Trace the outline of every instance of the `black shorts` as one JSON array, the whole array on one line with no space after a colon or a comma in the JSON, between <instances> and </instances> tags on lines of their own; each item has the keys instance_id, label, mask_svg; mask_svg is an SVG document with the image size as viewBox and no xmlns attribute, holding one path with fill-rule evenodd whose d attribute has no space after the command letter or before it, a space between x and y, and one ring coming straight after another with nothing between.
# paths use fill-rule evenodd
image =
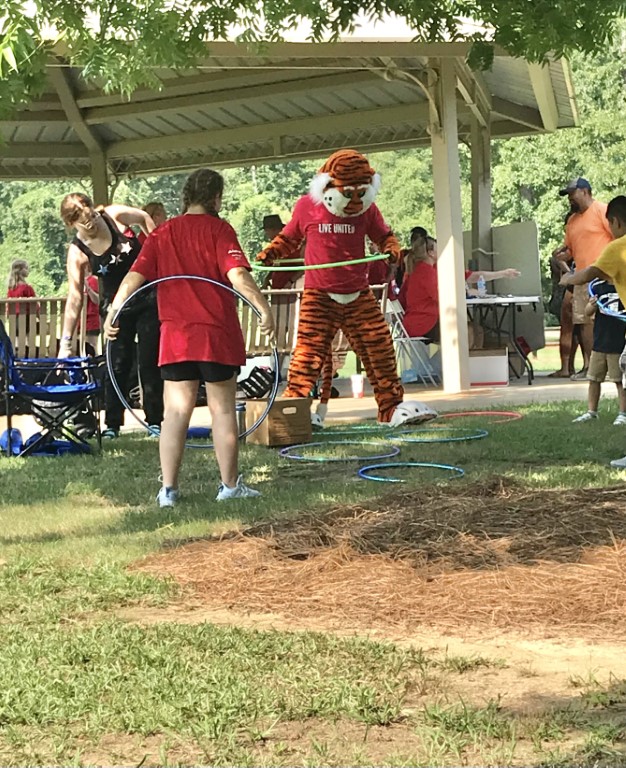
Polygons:
<instances>
[{"instance_id":1,"label":"black shorts","mask_svg":"<svg viewBox=\"0 0 626 768\"><path fill-rule=\"evenodd\" d=\"M164 365L160 367L161 375L162 379L168 381L202 381L210 383L224 382L239 374L240 370L240 366L235 366L212 362L198 361L186 361L178 363Z\"/></svg>"}]
</instances>

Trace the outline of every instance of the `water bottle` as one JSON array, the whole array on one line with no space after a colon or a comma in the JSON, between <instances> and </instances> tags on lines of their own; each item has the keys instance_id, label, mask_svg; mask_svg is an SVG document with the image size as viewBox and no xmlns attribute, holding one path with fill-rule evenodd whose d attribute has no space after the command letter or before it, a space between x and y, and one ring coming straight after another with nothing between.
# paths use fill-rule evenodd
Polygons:
<instances>
[{"instance_id":1,"label":"water bottle","mask_svg":"<svg viewBox=\"0 0 626 768\"><path fill-rule=\"evenodd\" d=\"M478 296L483 299L487 294L487 290L486 283L484 276L481 274L479 277L477 284Z\"/></svg>"}]
</instances>

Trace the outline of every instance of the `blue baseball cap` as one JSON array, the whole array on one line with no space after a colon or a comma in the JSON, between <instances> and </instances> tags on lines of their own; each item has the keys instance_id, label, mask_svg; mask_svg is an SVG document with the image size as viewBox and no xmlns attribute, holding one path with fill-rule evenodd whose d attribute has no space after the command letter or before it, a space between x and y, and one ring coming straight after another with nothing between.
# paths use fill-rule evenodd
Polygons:
<instances>
[{"instance_id":1,"label":"blue baseball cap","mask_svg":"<svg viewBox=\"0 0 626 768\"><path fill-rule=\"evenodd\" d=\"M582 177L578 177L571 180L567 185L567 186L559 191L559 196L564 196L569 194L577 189L585 189L591 192L592 190L591 186L588 180Z\"/></svg>"}]
</instances>

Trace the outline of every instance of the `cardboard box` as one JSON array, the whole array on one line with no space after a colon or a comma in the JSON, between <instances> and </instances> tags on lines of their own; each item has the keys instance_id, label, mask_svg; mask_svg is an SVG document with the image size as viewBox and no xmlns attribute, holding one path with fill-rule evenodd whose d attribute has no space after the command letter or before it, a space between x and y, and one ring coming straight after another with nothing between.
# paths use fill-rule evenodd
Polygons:
<instances>
[{"instance_id":1,"label":"cardboard box","mask_svg":"<svg viewBox=\"0 0 626 768\"><path fill-rule=\"evenodd\" d=\"M248 443L269 446L282 446L312 442L311 410L311 398L276 398L268 415L259 427L245 439ZM247 400L246 405L246 428L250 428L264 411L267 406L267 400Z\"/></svg>"},{"instance_id":2,"label":"cardboard box","mask_svg":"<svg viewBox=\"0 0 626 768\"><path fill-rule=\"evenodd\" d=\"M502 348L500 349L488 349L470 350L469 357L470 382L471 386L508 386L509 380L508 349Z\"/></svg>"}]
</instances>

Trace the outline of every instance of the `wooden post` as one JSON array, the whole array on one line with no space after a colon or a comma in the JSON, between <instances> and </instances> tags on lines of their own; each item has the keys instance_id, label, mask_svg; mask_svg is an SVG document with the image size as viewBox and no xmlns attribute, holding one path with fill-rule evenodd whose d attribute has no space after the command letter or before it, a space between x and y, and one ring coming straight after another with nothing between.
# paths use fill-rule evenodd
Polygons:
<instances>
[{"instance_id":1,"label":"wooden post","mask_svg":"<svg viewBox=\"0 0 626 768\"><path fill-rule=\"evenodd\" d=\"M436 228L439 255L438 272L443 384L445 393L456 393L469 388L469 357L465 292L463 240L458 143L455 64L453 59L441 59L439 69L439 80L435 90L439 116L439 128L436 120L431 119L431 140L433 164Z\"/></svg>"},{"instance_id":2,"label":"wooden post","mask_svg":"<svg viewBox=\"0 0 626 768\"><path fill-rule=\"evenodd\" d=\"M494 270L492 235L491 167L490 142L490 132L489 127L483 127L475 117L471 124L471 177L472 199L472 258L478 260L479 268Z\"/></svg>"}]
</instances>

